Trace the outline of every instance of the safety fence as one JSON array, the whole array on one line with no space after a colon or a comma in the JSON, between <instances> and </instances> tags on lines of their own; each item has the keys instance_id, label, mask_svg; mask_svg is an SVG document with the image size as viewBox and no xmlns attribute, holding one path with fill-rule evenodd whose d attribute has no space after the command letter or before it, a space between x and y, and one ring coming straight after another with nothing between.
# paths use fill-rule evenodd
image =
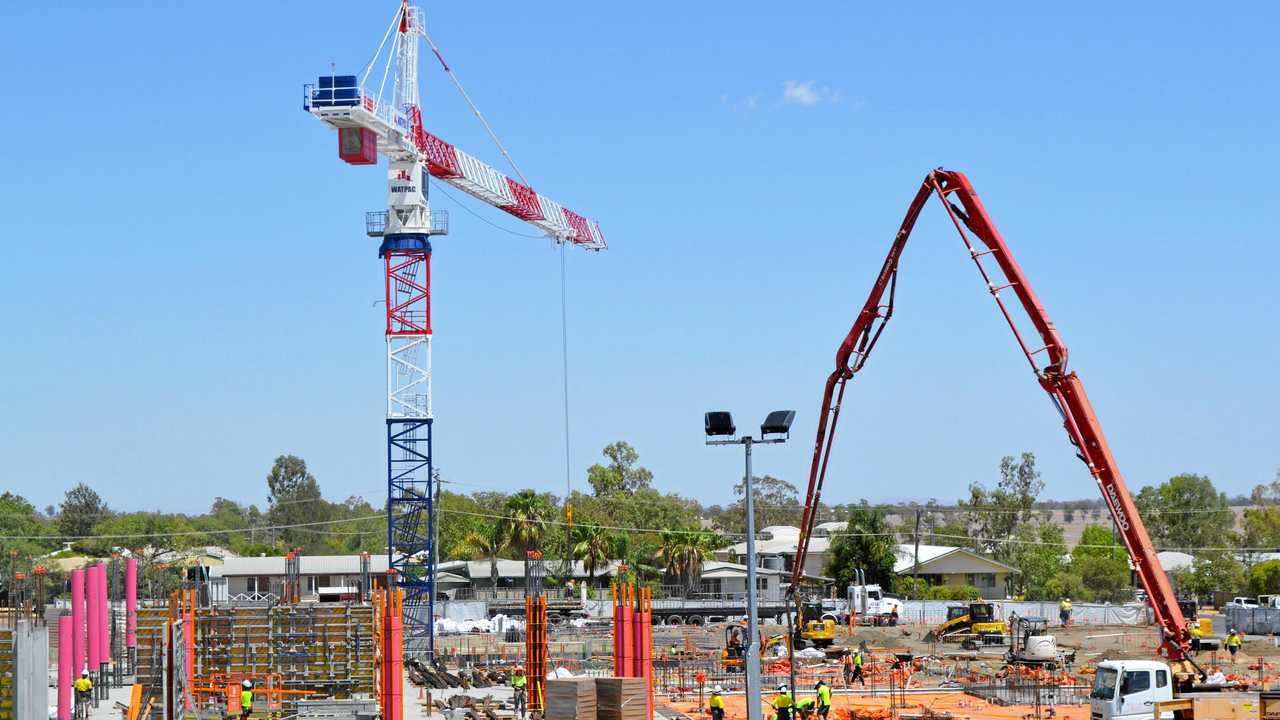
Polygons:
<instances>
[{"instance_id":1,"label":"safety fence","mask_svg":"<svg viewBox=\"0 0 1280 720\"><path fill-rule=\"evenodd\" d=\"M1074 603L1069 621L1075 625L1145 625L1153 622L1149 607L1145 604ZM936 625L946 620L947 608L962 604L957 601L919 601L909 600L904 602L904 607L899 619L900 624ZM1055 602L992 600L998 618L1008 620L1014 613L1020 617L1041 617L1050 620L1051 624L1056 624L1059 618L1059 603Z\"/></svg>"},{"instance_id":2,"label":"safety fence","mask_svg":"<svg viewBox=\"0 0 1280 720\"><path fill-rule=\"evenodd\" d=\"M1274 608L1251 608L1229 607L1225 609L1228 629L1234 628L1248 635L1273 635L1280 634L1280 609Z\"/></svg>"}]
</instances>

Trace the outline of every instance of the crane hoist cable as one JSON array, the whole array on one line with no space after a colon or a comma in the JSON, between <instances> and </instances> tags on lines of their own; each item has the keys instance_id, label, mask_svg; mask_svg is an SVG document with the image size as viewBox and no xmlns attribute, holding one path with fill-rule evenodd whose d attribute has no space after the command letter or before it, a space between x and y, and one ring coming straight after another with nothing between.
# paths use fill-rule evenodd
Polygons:
<instances>
[{"instance_id":1,"label":"crane hoist cable","mask_svg":"<svg viewBox=\"0 0 1280 720\"><path fill-rule=\"evenodd\" d=\"M569 380L567 325L567 272L564 241L555 241L560 247L560 286L564 425L565 465L566 493L565 497L566 515L571 526L572 511L569 502L571 491L571 462ZM470 97L460 80L423 26L420 30L424 39L441 66L473 113L482 125L499 151L526 186L532 186L476 104Z\"/></svg>"}]
</instances>

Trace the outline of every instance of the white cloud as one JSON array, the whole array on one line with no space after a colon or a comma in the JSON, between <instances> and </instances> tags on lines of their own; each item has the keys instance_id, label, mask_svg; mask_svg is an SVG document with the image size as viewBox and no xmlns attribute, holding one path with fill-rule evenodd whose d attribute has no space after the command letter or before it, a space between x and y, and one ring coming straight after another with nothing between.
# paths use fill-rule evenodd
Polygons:
<instances>
[{"instance_id":1,"label":"white cloud","mask_svg":"<svg viewBox=\"0 0 1280 720\"><path fill-rule=\"evenodd\" d=\"M834 103L840 101L840 93L825 85L819 86L815 80L795 81L789 80L784 82L782 95L784 103L805 106L812 106L825 102Z\"/></svg>"}]
</instances>

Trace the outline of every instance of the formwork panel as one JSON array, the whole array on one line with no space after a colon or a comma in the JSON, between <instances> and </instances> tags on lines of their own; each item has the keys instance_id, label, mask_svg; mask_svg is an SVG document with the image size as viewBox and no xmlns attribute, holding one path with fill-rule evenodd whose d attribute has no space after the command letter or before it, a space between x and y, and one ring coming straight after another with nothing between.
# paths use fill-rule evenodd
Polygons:
<instances>
[{"instance_id":1,"label":"formwork panel","mask_svg":"<svg viewBox=\"0 0 1280 720\"><path fill-rule=\"evenodd\" d=\"M375 639L372 608L367 605L340 603L318 603L264 607L213 607L196 609L194 646L196 677L201 679L279 676L284 689L316 691L318 697L345 697L374 691ZM139 609L138 614L137 653L138 681L144 685L144 692L160 694L162 673L164 624L170 617L167 609Z\"/></svg>"}]
</instances>

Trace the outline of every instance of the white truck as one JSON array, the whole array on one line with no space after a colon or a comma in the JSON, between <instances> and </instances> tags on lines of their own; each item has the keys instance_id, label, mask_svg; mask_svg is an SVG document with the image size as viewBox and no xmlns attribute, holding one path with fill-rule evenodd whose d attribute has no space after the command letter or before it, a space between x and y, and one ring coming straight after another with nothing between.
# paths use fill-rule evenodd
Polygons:
<instances>
[{"instance_id":1,"label":"white truck","mask_svg":"<svg viewBox=\"0 0 1280 720\"><path fill-rule=\"evenodd\" d=\"M847 593L849 612L856 615L857 621L862 624L888 624L895 608L900 617L903 611L903 600L897 597L886 594L878 584L848 586Z\"/></svg>"},{"instance_id":2,"label":"white truck","mask_svg":"<svg viewBox=\"0 0 1280 720\"><path fill-rule=\"evenodd\" d=\"M1214 687L1201 685L1192 688L1201 692L1175 692L1175 682L1170 667L1163 662L1139 660L1109 660L1098 663L1093 689L1090 694L1091 720L1172 720L1179 718L1191 718L1195 720L1219 720L1225 717L1259 717L1258 711L1260 696L1256 693L1214 691ZM1157 716L1155 704L1179 700L1177 709L1165 707Z\"/></svg>"}]
</instances>

